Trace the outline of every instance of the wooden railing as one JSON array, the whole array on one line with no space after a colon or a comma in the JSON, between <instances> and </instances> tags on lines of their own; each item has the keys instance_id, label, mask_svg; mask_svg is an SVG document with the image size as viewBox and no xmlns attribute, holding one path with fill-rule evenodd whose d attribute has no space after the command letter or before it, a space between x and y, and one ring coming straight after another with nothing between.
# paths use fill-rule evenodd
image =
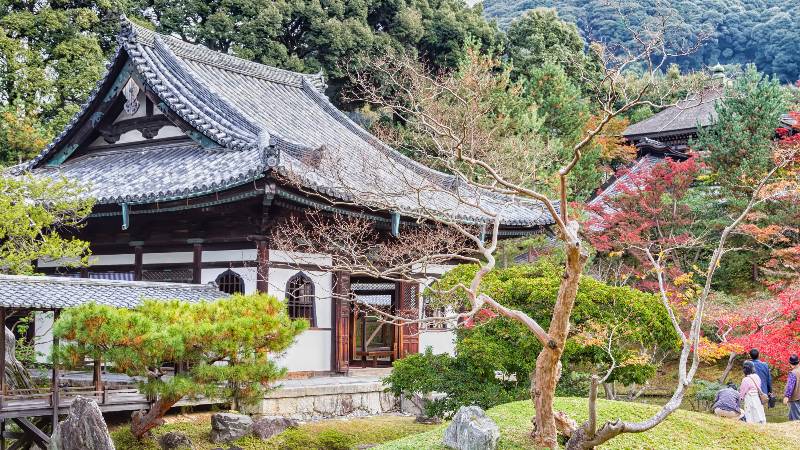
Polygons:
<instances>
[{"instance_id":1,"label":"wooden railing","mask_svg":"<svg viewBox=\"0 0 800 450\"><path fill-rule=\"evenodd\" d=\"M69 407L73 400L79 396L91 398L95 400L99 406L114 404L118 405L127 403L139 405L148 401L147 397L134 388L122 389L103 389L98 390L93 386L80 386L76 387L61 387L56 390L49 387L43 388L6 390L5 393L0 394L0 413L9 411L34 410L57 407L62 408Z\"/></svg>"}]
</instances>

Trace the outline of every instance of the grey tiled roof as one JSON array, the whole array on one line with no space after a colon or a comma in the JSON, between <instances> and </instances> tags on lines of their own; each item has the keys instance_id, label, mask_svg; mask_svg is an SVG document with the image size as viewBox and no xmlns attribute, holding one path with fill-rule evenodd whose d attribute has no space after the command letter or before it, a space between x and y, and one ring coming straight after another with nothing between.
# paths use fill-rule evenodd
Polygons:
<instances>
[{"instance_id":1,"label":"grey tiled roof","mask_svg":"<svg viewBox=\"0 0 800 450\"><path fill-rule=\"evenodd\" d=\"M704 91L693 98L679 102L675 105L665 109L647 119L631 125L623 132L623 136L629 137L642 136L650 136L685 130L689 130L710 125L716 120L715 105L722 96L723 90L719 88L712 88Z\"/></svg>"},{"instance_id":2,"label":"grey tiled roof","mask_svg":"<svg viewBox=\"0 0 800 450\"><path fill-rule=\"evenodd\" d=\"M167 300L181 300L195 302L206 300L210 301L229 296L212 285L200 285L156 282L118 281L79 278L38 276L0 275L0 306L18 308L58 309L73 307L92 302L118 307L133 308L146 299Z\"/></svg>"},{"instance_id":3,"label":"grey tiled roof","mask_svg":"<svg viewBox=\"0 0 800 450\"><path fill-rule=\"evenodd\" d=\"M257 151L239 151L234 155L222 148L206 149L192 142L159 145L136 149L119 150L93 153L73 159L57 167L42 166L35 173L54 176L62 175L70 179L84 181L88 189L88 193L100 203L142 203L182 198L222 190L230 186L234 186L261 176L260 165L260 156Z\"/></svg>"},{"instance_id":4,"label":"grey tiled roof","mask_svg":"<svg viewBox=\"0 0 800 450\"><path fill-rule=\"evenodd\" d=\"M247 183L273 170L310 190L377 209L388 209L407 215L418 215L426 210L460 220L484 222L488 212L499 215L503 224L523 227L553 224L552 218L541 204L474 188L452 176L435 171L396 152L365 131L332 105L322 92L325 84L321 76L296 73L266 66L216 52L150 31L124 20L120 36L118 58L129 56L140 79L161 98L167 107L198 130L219 148L205 148L192 143L162 145L125 150L117 150L70 159L55 168L45 168L42 163L57 149L60 137L26 167L37 173L53 176L61 174L90 186L90 193L100 204L119 203L147 203L204 195ZM92 114L94 95L79 115Z\"/></svg>"},{"instance_id":5,"label":"grey tiled roof","mask_svg":"<svg viewBox=\"0 0 800 450\"><path fill-rule=\"evenodd\" d=\"M606 201L622 193L624 189L634 187L631 177L637 175L646 174L652 170L654 166L664 161L665 157L660 154L647 154L638 159L619 176L614 179L610 185L609 185L588 202L588 206L599 207L606 212L611 211L610 207Z\"/></svg>"}]
</instances>

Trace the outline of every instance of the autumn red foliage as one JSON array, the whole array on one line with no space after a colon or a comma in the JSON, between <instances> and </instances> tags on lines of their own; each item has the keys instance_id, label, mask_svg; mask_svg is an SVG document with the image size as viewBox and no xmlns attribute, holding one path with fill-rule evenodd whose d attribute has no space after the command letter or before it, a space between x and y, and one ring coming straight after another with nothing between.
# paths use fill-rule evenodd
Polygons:
<instances>
[{"instance_id":1,"label":"autumn red foliage","mask_svg":"<svg viewBox=\"0 0 800 450\"><path fill-rule=\"evenodd\" d=\"M744 351L754 348L759 349L763 359L782 374L786 373L788 357L792 354L800 354L800 289L789 289L778 293L774 298L764 302L737 316L732 316L735 335L728 341L733 345L737 346Z\"/></svg>"},{"instance_id":2,"label":"autumn red foliage","mask_svg":"<svg viewBox=\"0 0 800 450\"><path fill-rule=\"evenodd\" d=\"M627 256L622 265L620 276L636 280L636 287L649 291L657 291L658 287L648 275L652 268L647 255L673 253L680 249L691 246L696 239L693 229L695 216L685 200L693 183L704 168L697 155L691 154L686 160L666 158L650 167L634 171L626 168L618 171L615 192L590 206L587 227L591 244L599 251L613 257ZM666 279L675 280L691 270L676 255L664 265L668 273Z\"/></svg>"}]
</instances>

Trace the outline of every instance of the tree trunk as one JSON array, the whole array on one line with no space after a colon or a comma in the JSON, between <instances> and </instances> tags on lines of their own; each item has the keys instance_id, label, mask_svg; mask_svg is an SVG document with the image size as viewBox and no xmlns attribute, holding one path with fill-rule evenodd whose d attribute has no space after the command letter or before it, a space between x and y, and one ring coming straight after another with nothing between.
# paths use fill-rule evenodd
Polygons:
<instances>
[{"instance_id":1,"label":"tree trunk","mask_svg":"<svg viewBox=\"0 0 800 450\"><path fill-rule=\"evenodd\" d=\"M737 354L736 352L731 352L729 356L728 362L724 371L720 377L718 381L719 383L724 384L733 368L734 364Z\"/></svg>"},{"instance_id":2,"label":"tree trunk","mask_svg":"<svg viewBox=\"0 0 800 450\"><path fill-rule=\"evenodd\" d=\"M168 412L171 407L181 399L159 398L146 413L142 410L137 411L132 414L131 427L131 432L137 440L141 440L151 429L164 424L163 416Z\"/></svg>"},{"instance_id":3,"label":"tree trunk","mask_svg":"<svg viewBox=\"0 0 800 450\"><path fill-rule=\"evenodd\" d=\"M29 373L22 363L17 360L15 355L16 339L12 331L4 326L5 336L5 380L6 386L10 389L31 389L35 387L34 383Z\"/></svg>"},{"instance_id":4,"label":"tree trunk","mask_svg":"<svg viewBox=\"0 0 800 450\"><path fill-rule=\"evenodd\" d=\"M582 251L576 230L576 235L567 240L565 247L567 258L564 275L560 287L548 333L551 339L550 343L544 347L537 359L535 372L532 383L532 397L535 407L534 427L532 433L534 443L537 447L550 448L557 448L557 431L553 406L556 386L561 374L561 366L560 359L569 330L570 318L577 292L581 274L586 261L586 256Z\"/></svg>"},{"instance_id":5,"label":"tree trunk","mask_svg":"<svg viewBox=\"0 0 800 450\"><path fill-rule=\"evenodd\" d=\"M604 392L605 394L605 398L608 400L616 400L616 396L613 383L603 383Z\"/></svg>"}]
</instances>

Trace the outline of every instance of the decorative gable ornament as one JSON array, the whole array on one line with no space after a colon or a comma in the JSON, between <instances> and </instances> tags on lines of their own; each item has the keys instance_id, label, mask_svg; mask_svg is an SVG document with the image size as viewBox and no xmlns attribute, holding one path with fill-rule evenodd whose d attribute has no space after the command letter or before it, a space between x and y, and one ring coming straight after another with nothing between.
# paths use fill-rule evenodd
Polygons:
<instances>
[{"instance_id":1,"label":"decorative gable ornament","mask_svg":"<svg viewBox=\"0 0 800 450\"><path fill-rule=\"evenodd\" d=\"M124 104L124 111L130 115L134 115L138 111L140 106L140 102L138 101L139 87L131 77L123 89L123 94L127 100Z\"/></svg>"},{"instance_id":2,"label":"decorative gable ornament","mask_svg":"<svg viewBox=\"0 0 800 450\"><path fill-rule=\"evenodd\" d=\"M269 168L274 168L278 166L279 162L279 153L277 147L277 140L265 130L261 130L258 134L258 146L262 154L262 163Z\"/></svg>"}]
</instances>

